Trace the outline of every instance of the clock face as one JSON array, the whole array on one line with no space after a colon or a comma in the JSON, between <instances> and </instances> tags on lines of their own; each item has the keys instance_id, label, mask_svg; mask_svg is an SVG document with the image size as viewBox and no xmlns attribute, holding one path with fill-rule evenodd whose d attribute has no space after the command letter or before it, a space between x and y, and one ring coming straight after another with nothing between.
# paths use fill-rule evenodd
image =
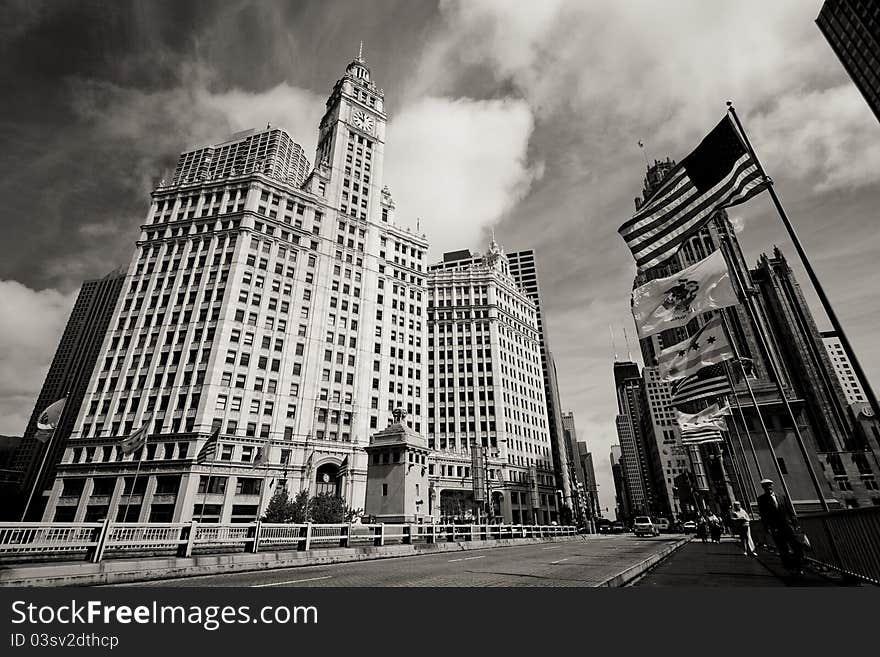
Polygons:
<instances>
[{"instance_id":1,"label":"clock face","mask_svg":"<svg viewBox=\"0 0 880 657\"><path fill-rule=\"evenodd\" d=\"M374 125L374 119L364 111L359 110L354 112L353 117L353 122L356 127L367 132L372 132Z\"/></svg>"}]
</instances>

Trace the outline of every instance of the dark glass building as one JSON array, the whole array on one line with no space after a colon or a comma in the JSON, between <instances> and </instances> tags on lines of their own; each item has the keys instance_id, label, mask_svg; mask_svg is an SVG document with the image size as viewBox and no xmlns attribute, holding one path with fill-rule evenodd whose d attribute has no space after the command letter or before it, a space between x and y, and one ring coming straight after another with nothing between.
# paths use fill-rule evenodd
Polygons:
<instances>
[{"instance_id":1,"label":"dark glass building","mask_svg":"<svg viewBox=\"0 0 880 657\"><path fill-rule=\"evenodd\" d=\"M40 520L46 500L42 494L55 478L55 471L75 422L111 318L125 280L125 274L114 271L103 278L84 282L77 298L22 438L13 455L5 479L1 484L3 497L11 499L12 504L2 504L4 518L14 520L19 519L31 489L38 475L37 487L28 514L28 520ZM44 444L34 439L37 417L48 406L62 397L68 398L53 439ZM45 449L49 449L42 472L40 468Z\"/></svg>"},{"instance_id":2,"label":"dark glass building","mask_svg":"<svg viewBox=\"0 0 880 657\"><path fill-rule=\"evenodd\" d=\"M875 0L826 0L816 20L818 26L854 82L859 89L878 120L880 120L880 3Z\"/></svg>"}]
</instances>

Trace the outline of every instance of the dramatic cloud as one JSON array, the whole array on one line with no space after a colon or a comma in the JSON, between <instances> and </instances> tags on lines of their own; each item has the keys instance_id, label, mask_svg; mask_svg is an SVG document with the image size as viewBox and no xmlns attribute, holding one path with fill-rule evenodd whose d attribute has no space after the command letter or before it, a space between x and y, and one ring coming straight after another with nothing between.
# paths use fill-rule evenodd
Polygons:
<instances>
[{"instance_id":1,"label":"dramatic cloud","mask_svg":"<svg viewBox=\"0 0 880 657\"><path fill-rule=\"evenodd\" d=\"M0 192L6 200L0 276L35 288L74 289L80 280L126 262L153 183L174 167L179 151L225 138L236 130L273 124L286 128L312 158L317 125L328 91L363 38L375 81L385 89L390 118L384 179L397 203L399 221L414 227L418 217L436 256L451 248L481 248L492 225L506 249L534 248L564 406L575 411L580 437L592 447L604 505L613 508L613 488L607 464L608 447L616 441L608 325L632 326L626 301L635 268L615 228L630 215L641 187L646 158L682 158L719 119L732 98L788 207L870 375L880 376L880 351L875 346L876 284L851 285L875 270L872 255L880 245L875 225L880 189L880 134L875 120L814 23L823 0L744 0L736 2L629 0L546 0L530 3L505 0L442 0L438 3L388 0L369 13L356 4L323 0L282 3L243 1L193 9L185 3L128 5L120 0L112 10L18 2L19 15L0 28L0 71L18 87L0 111L7 157L0 164ZM750 262L777 242L794 258L765 197L736 208L732 218Z\"/></svg>"},{"instance_id":2,"label":"dramatic cloud","mask_svg":"<svg viewBox=\"0 0 880 657\"><path fill-rule=\"evenodd\" d=\"M65 295L51 289L36 291L14 281L0 281L0 433L8 435L20 435L26 425L56 349L74 301L76 295Z\"/></svg>"},{"instance_id":3,"label":"dramatic cloud","mask_svg":"<svg viewBox=\"0 0 880 657\"><path fill-rule=\"evenodd\" d=\"M855 87L847 83L830 89L809 91L783 96L768 112L757 114L752 122L757 143L761 143L761 155L769 171L783 171L788 175L810 182L817 192L872 185L880 181L880 140L864 138L877 130L876 119Z\"/></svg>"},{"instance_id":4,"label":"dramatic cloud","mask_svg":"<svg viewBox=\"0 0 880 657\"><path fill-rule=\"evenodd\" d=\"M484 229L495 222L529 191L532 181L540 176L541 165L528 166L526 159L527 148L533 125L531 112L524 102L511 100L477 101L466 99L427 98L406 107L391 121L388 132L384 180L390 187L397 204L397 222L414 225L417 217L421 218L421 229L429 236L432 256L437 259L447 250L484 247L479 240Z\"/></svg>"}]
</instances>

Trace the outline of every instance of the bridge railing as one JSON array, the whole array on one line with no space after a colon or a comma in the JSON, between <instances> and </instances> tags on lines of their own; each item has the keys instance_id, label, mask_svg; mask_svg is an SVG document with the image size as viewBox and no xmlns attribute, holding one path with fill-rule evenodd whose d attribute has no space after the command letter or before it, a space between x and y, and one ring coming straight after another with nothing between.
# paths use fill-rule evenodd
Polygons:
<instances>
[{"instance_id":1,"label":"bridge railing","mask_svg":"<svg viewBox=\"0 0 880 657\"><path fill-rule=\"evenodd\" d=\"M799 522L810 541L811 549L807 554L808 558L847 575L876 584L880 586L880 507L863 508L829 511L799 516Z\"/></svg>"},{"instance_id":2,"label":"bridge railing","mask_svg":"<svg viewBox=\"0 0 880 657\"><path fill-rule=\"evenodd\" d=\"M28 561L32 562L83 559L96 563L109 558L130 558L158 555L190 556L194 553L253 552L272 550L307 550L376 545L431 543L505 539L552 538L576 535L576 527L549 525L376 524L347 523L327 524L279 524L262 522L223 524L191 522L183 523L116 523L108 519L101 522L79 523L0 523L0 563Z\"/></svg>"}]
</instances>

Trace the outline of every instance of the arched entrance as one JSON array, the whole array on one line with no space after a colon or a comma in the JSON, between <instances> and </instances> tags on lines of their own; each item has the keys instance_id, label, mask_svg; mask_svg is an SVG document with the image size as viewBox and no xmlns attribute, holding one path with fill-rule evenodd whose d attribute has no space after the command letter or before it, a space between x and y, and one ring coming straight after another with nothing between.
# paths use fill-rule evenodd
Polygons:
<instances>
[{"instance_id":1,"label":"arched entrance","mask_svg":"<svg viewBox=\"0 0 880 657\"><path fill-rule=\"evenodd\" d=\"M323 493L328 493L338 497L342 497L342 480L339 465L331 462L320 465L316 470L315 481L315 495L319 495Z\"/></svg>"}]
</instances>

